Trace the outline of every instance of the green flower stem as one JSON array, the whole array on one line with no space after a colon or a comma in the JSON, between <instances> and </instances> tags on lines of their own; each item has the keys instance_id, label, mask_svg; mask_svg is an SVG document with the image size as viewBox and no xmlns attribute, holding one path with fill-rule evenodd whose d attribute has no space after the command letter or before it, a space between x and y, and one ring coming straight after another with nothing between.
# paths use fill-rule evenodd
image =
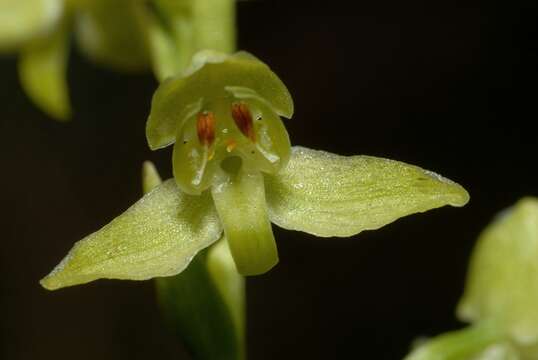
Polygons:
<instances>
[{"instance_id":1,"label":"green flower stem","mask_svg":"<svg viewBox=\"0 0 538 360\"><path fill-rule=\"evenodd\" d=\"M227 53L233 53L236 49L235 11L235 0L194 0L192 3L194 30L193 34L195 43L197 48L196 51L207 49L215 50Z\"/></svg>"},{"instance_id":2,"label":"green flower stem","mask_svg":"<svg viewBox=\"0 0 538 360\"><path fill-rule=\"evenodd\" d=\"M481 323L456 331L446 333L431 340L420 346L403 360L468 360L480 354L489 345L504 340L503 334L499 332L494 324L489 322L481 322Z\"/></svg>"},{"instance_id":3,"label":"green flower stem","mask_svg":"<svg viewBox=\"0 0 538 360\"><path fill-rule=\"evenodd\" d=\"M144 39L144 22L139 10L140 1L126 0L93 0L74 4L77 9L77 21L75 21L75 33L78 46L84 55L96 63L107 66L119 71L136 72L144 70L149 66L150 58L146 42L140 40Z\"/></svg>"},{"instance_id":4,"label":"green flower stem","mask_svg":"<svg viewBox=\"0 0 538 360\"><path fill-rule=\"evenodd\" d=\"M158 299L166 319L172 329L177 333L188 348L194 359L201 360L241 360L245 358L244 344L243 323L238 317L243 318L244 307L236 307L237 311L231 311L229 299L221 291L221 287L225 287L232 292L237 289L236 304L242 304L241 296L244 292L243 278L234 277L234 288L228 287L229 283L220 281L224 275L222 269L218 269L218 274L212 273L210 263L215 261L213 251L218 250L218 245L203 251L194 258L186 270L177 276L160 278L156 282ZM218 243L227 246L224 238ZM213 267L219 267L216 263Z\"/></svg>"},{"instance_id":5,"label":"green flower stem","mask_svg":"<svg viewBox=\"0 0 538 360\"><path fill-rule=\"evenodd\" d=\"M190 6L189 1L158 0L154 0L152 7L148 12L146 7L142 4L142 12L146 21L145 27L147 39L149 44L152 61L152 65L155 76L160 81L177 74L187 67L194 51L194 45L191 40L192 36L192 26Z\"/></svg>"},{"instance_id":6,"label":"green flower stem","mask_svg":"<svg viewBox=\"0 0 538 360\"><path fill-rule=\"evenodd\" d=\"M245 358L246 346L245 342L246 320L246 307L245 278L238 273L234 260L231 254L227 240L224 238L209 248L207 259L207 269L226 305L233 322L238 343L238 358Z\"/></svg>"},{"instance_id":7,"label":"green flower stem","mask_svg":"<svg viewBox=\"0 0 538 360\"><path fill-rule=\"evenodd\" d=\"M235 0L153 0L151 8L147 11L142 3L138 4L145 20L146 37L149 44L153 65L154 73L160 82L167 78L182 73L191 62L193 55L201 50L211 50L226 53L235 52L236 44L235 15Z\"/></svg>"}]
</instances>

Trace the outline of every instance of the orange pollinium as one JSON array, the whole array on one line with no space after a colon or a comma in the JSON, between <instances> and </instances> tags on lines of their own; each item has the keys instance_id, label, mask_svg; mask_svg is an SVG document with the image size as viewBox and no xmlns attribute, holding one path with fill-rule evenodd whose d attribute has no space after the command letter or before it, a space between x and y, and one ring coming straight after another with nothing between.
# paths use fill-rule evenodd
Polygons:
<instances>
[{"instance_id":1,"label":"orange pollinium","mask_svg":"<svg viewBox=\"0 0 538 360\"><path fill-rule=\"evenodd\" d=\"M231 110L232 116L236 125L245 136L255 143L256 140L256 135L254 130L254 126L252 116L248 107L245 103L234 103Z\"/></svg>"},{"instance_id":2,"label":"orange pollinium","mask_svg":"<svg viewBox=\"0 0 538 360\"><path fill-rule=\"evenodd\" d=\"M215 139L215 117L213 113L209 111L205 111L198 114L196 128L197 126L197 132L198 138L200 143L208 147L212 145Z\"/></svg>"}]
</instances>

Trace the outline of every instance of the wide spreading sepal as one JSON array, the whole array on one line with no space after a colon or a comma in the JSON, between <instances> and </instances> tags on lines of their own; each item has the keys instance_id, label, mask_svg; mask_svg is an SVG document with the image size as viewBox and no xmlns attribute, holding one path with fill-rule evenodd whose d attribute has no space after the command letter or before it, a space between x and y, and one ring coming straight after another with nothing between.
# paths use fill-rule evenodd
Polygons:
<instances>
[{"instance_id":1,"label":"wide spreading sepal","mask_svg":"<svg viewBox=\"0 0 538 360\"><path fill-rule=\"evenodd\" d=\"M100 278L144 280L156 277L174 275L182 271L189 263L195 254L218 240L223 230L209 195L201 196L191 196L179 191L173 180L168 180L146 195L125 212L100 230L77 242L69 253L55 269L40 282L44 287L51 290L89 282Z\"/></svg>"},{"instance_id":2,"label":"wide spreading sepal","mask_svg":"<svg viewBox=\"0 0 538 360\"><path fill-rule=\"evenodd\" d=\"M445 205L462 206L468 202L469 196L465 189L456 183L437 174L419 167L392 160L367 156L342 156L322 151L294 146L288 165L275 175L268 174L265 178L269 215L272 222L286 229L302 231L324 237L344 237L351 236L365 230L377 229L404 216L440 207Z\"/></svg>"}]
</instances>

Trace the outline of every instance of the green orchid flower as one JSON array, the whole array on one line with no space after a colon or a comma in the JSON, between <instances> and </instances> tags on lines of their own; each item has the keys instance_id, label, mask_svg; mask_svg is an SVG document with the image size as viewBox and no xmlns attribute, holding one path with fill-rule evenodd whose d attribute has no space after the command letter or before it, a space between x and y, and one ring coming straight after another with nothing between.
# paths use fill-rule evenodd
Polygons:
<instances>
[{"instance_id":1,"label":"green orchid flower","mask_svg":"<svg viewBox=\"0 0 538 360\"><path fill-rule=\"evenodd\" d=\"M348 237L366 230L377 229L403 216L447 205L464 206L470 197L461 186L432 172L397 161L367 156L347 157L301 147L291 147L288 135L280 117L292 117L293 102L285 86L269 67L245 51L230 55L212 51L203 51L194 56L191 66L182 74L164 81L155 94L147 126L147 137L151 149L158 149L174 143L173 165L175 178L163 182L108 225L78 242L64 259L41 283L46 289L56 289L104 278L141 280L178 274L185 269L196 254L225 235L238 272L244 275L254 275L266 272L279 261L271 223L286 229L302 231L322 237Z\"/></svg>"},{"instance_id":2,"label":"green orchid flower","mask_svg":"<svg viewBox=\"0 0 538 360\"><path fill-rule=\"evenodd\" d=\"M405 360L439 359L444 360L492 359L507 360L533 360L538 358L538 280L538 199L529 197L519 201L512 207L500 213L481 234L472 255L464 293L457 308L458 319L472 324L466 328L441 335L427 342L412 352Z\"/></svg>"}]
</instances>

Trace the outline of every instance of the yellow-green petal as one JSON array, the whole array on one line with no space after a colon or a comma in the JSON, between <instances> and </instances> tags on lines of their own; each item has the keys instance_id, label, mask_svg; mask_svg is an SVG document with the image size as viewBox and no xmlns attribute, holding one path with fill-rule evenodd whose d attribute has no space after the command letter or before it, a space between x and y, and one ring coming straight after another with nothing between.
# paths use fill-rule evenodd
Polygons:
<instances>
[{"instance_id":1,"label":"yellow-green petal","mask_svg":"<svg viewBox=\"0 0 538 360\"><path fill-rule=\"evenodd\" d=\"M248 53L241 52L231 55L215 51L205 50L194 55L190 67L182 74L164 81L153 96L151 112L146 127L146 135L151 149L158 149L174 143L178 127L184 119L184 111L189 107L199 103L201 99L215 100L229 95L227 87L240 87L252 89L271 106L278 115L290 118L293 113L293 104L291 96L283 83L271 70L268 66Z\"/></svg>"},{"instance_id":2,"label":"yellow-green petal","mask_svg":"<svg viewBox=\"0 0 538 360\"><path fill-rule=\"evenodd\" d=\"M0 0L0 52L5 51L12 51L36 37L45 34L53 28L62 15L63 9L63 1L59 0Z\"/></svg>"},{"instance_id":3,"label":"yellow-green petal","mask_svg":"<svg viewBox=\"0 0 538 360\"><path fill-rule=\"evenodd\" d=\"M150 60L149 52L143 27L143 13L142 3L135 0L91 0L81 6L76 17L76 40L82 52L91 59L97 63L108 66L118 70L129 71L137 71L145 69L149 66Z\"/></svg>"},{"instance_id":4,"label":"yellow-green petal","mask_svg":"<svg viewBox=\"0 0 538 360\"><path fill-rule=\"evenodd\" d=\"M197 50L210 49L230 53L236 49L235 18L236 8L236 0L192 0L193 41Z\"/></svg>"},{"instance_id":5,"label":"yellow-green petal","mask_svg":"<svg viewBox=\"0 0 538 360\"><path fill-rule=\"evenodd\" d=\"M266 188L270 219L276 224L287 229L302 231L324 237L336 236L345 237L353 235L365 230L377 229L403 216L436 208L446 205L463 206L468 202L469 196L463 187L434 173L415 166L392 160L367 156L340 156L326 152L299 147L293 147L289 164L275 175L266 175Z\"/></svg>"},{"instance_id":6,"label":"yellow-green petal","mask_svg":"<svg viewBox=\"0 0 538 360\"><path fill-rule=\"evenodd\" d=\"M500 327L506 331L520 345L538 344L538 199L529 197L521 200L511 208L501 213L482 233L479 238L471 260L464 294L458 306L457 313L460 319L467 321L474 322L492 319L500 323Z\"/></svg>"},{"instance_id":7,"label":"yellow-green petal","mask_svg":"<svg viewBox=\"0 0 538 360\"><path fill-rule=\"evenodd\" d=\"M53 32L26 46L22 52L19 61L19 74L21 83L26 93L42 110L55 119L63 121L69 120L71 113L69 97L69 92L67 80L67 66L69 51L69 26L66 20Z\"/></svg>"},{"instance_id":8,"label":"yellow-green petal","mask_svg":"<svg viewBox=\"0 0 538 360\"><path fill-rule=\"evenodd\" d=\"M49 290L85 283L102 278L138 280L144 280L155 277L176 275L186 267L197 252L219 239L222 230L217 214L212 204L209 194L202 196L189 196L179 191L174 180L168 180L147 194L124 213L98 231L77 242L62 262L40 283Z\"/></svg>"},{"instance_id":9,"label":"yellow-green petal","mask_svg":"<svg viewBox=\"0 0 538 360\"><path fill-rule=\"evenodd\" d=\"M264 190L263 177L260 172L250 173L242 169L236 174L231 176L228 181L212 186L212 193L218 213L223 224L225 234L238 271L243 275L255 275L265 273L278 263L278 254L276 244L268 217Z\"/></svg>"}]
</instances>

